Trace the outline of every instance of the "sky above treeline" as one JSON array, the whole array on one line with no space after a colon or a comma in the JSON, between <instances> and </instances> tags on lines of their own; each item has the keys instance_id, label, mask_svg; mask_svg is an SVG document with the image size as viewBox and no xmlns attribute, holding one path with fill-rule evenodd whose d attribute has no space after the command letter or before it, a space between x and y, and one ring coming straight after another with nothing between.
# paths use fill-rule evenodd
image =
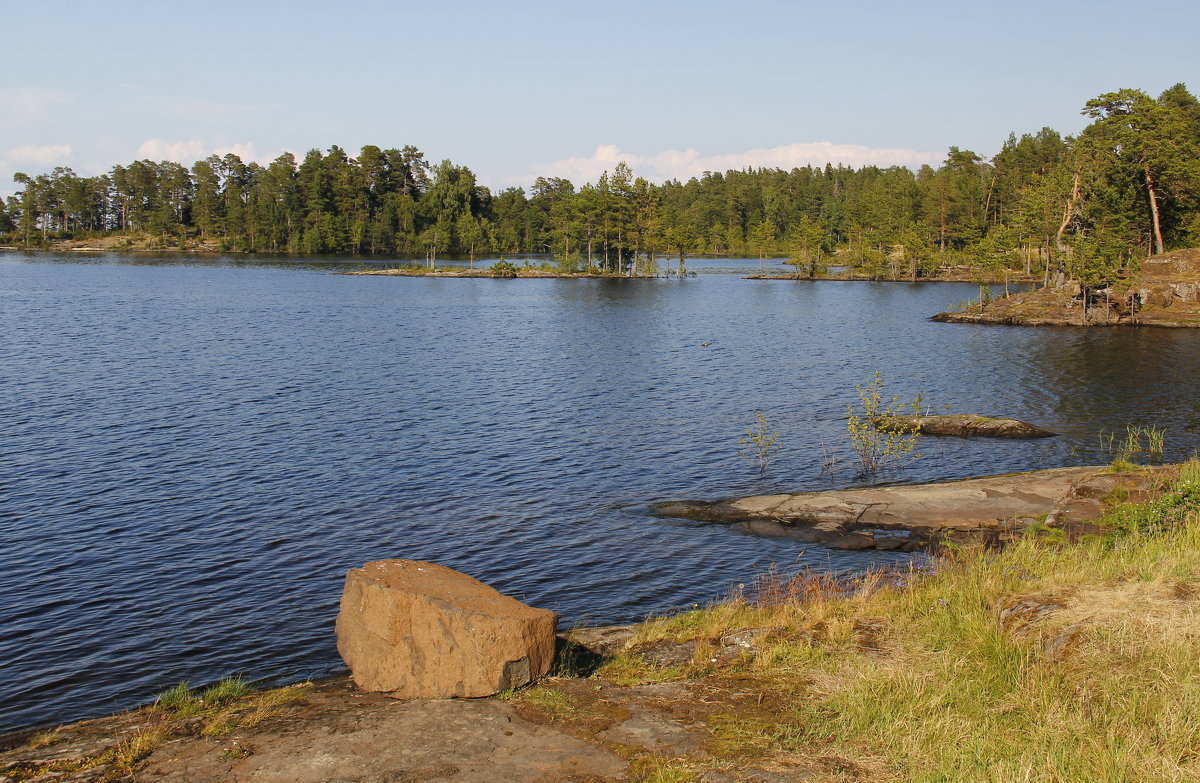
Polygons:
<instances>
[{"instance_id":1,"label":"sky above treeline","mask_svg":"<svg viewBox=\"0 0 1200 783\"><path fill-rule=\"evenodd\" d=\"M283 152L340 145L353 156L362 145L417 146L433 162L447 158L471 168L488 187L527 186L539 175L567 177L582 185L623 160L652 182L750 166L939 164L951 144L993 156L1009 132L1035 132L1045 125L1073 134L1086 124L1078 112L1087 98L1130 86L1156 94L1179 81L1200 89L1200 60L1195 45L1200 6L1195 0L1013 0L1003 3L929 1L737 2L440 2L211 0L204 2L61 0L55 4L0 2L4 68L0 83L0 194L11 194L13 172L40 173L61 164L89 176L141 157L185 163L228 151L265 164Z\"/></svg>"}]
</instances>

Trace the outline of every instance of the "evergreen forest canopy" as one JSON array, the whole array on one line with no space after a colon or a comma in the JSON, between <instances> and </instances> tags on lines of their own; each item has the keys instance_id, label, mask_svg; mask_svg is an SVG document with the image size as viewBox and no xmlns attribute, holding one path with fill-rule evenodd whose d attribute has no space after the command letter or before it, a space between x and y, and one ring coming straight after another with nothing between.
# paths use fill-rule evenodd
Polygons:
<instances>
[{"instance_id":1,"label":"evergreen forest canopy","mask_svg":"<svg viewBox=\"0 0 1200 783\"><path fill-rule=\"evenodd\" d=\"M226 251L382 255L486 254L550 253L562 269L628 273L661 255L721 254L789 257L801 273L816 274L832 261L872 276L931 276L952 265L991 271L1016 268L1033 275L1057 270L1095 286L1111 280L1133 259L1177 247L1200 245L1200 102L1181 83L1155 97L1127 88L1093 98L1081 110L1092 122L1074 139L1045 127L1035 134L1011 135L991 160L952 146L940 168L814 167L713 172L684 182L648 183L623 164L578 189L567 179L538 177L529 193L515 186L493 194L466 168L447 161L431 166L417 148L363 147L355 159L338 147L309 151L300 163L288 152L265 167L230 154L200 160L189 169L177 163L140 160L95 177L80 177L64 166L34 177L18 172L19 191L0 208L0 238L12 246L45 247L56 241L139 234L163 248L203 246Z\"/></svg>"}]
</instances>

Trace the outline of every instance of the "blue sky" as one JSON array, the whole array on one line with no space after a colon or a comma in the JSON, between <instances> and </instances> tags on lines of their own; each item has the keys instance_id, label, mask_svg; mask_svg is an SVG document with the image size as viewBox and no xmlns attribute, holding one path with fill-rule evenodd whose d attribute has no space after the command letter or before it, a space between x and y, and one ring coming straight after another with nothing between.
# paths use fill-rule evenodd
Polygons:
<instances>
[{"instance_id":1,"label":"blue sky","mask_svg":"<svg viewBox=\"0 0 1200 783\"><path fill-rule=\"evenodd\" d=\"M1045 124L1071 134L1084 126L1078 109L1089 97L1125 86L1156 93L1181 80L1200 90L1200 59L1195 44L1200 2L1149 0L1134 4L1106 0L987 3L911 2L468 2L172 2L62 0L51 4L0 2L4 66L0 80L0 193L12 192L11 172L38 173L62 162L87 175L141 157L189 162L216 151L262 160L311 148L416 145L433 161L445 158L470 166L488 186L526 185L540 173L590 179L622 158L651 180L747 165L795 165L832 159L852 164L937 162L951 144L994 155L1009 131L1035 131Z\"/></svg>"}]
</instances>

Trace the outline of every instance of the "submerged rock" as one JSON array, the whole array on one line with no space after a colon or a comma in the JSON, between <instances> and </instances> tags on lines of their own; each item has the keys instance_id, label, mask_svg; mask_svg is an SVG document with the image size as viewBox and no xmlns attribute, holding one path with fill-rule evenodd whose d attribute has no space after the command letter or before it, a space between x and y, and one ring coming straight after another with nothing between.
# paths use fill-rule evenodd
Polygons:
<instances>
[{"instance_id":1,"label":"submerged rock","mask_svg":"<svg viewBox=\"0 0 1200 783\"><path fill-rule=\"evenodd\" d=\"M548 672L555 654L557 616L551 611L529 607L458 571L425 561L379 560L348 572L336 624L338 652L351 670L354 681L361 689L400 698L482 697L530 683Z\"/></svg>"},{"instance_id":2,"label":"submerged rock","mask_svg":"<svg viewBox=\"0 0 1200 783\"><path fill-rule=\"evenodd\" d=\"M950 414L948 415L911 415L886 417L879 420L880 423L926 435L962 437L983 437L1013 439L1030 439L1052 437L1056 435L1029 423L1007 418L995 418L974 414Z\"/></svg>"}]
</instances>

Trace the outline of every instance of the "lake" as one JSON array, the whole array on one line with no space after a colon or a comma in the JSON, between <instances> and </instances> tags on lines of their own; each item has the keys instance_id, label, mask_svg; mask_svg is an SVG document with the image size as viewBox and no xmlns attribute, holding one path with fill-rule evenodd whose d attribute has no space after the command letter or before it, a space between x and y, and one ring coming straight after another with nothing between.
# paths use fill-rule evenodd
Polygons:
<instances>
[{"instance_id":1,"label":"lake","mask_svg":"<svg viewBox=\"0 0 1200 783\"><path fill-rule=\"evenodd\" d=\"M846 451L845 407L876 370L906 399L920 392L933 409L1015 416L1062 434L1047 441L924 440L921 459L889 479L922 481L1110 460L1100 435L1133 424L1166 427L1167 458L1183 458L1200 445L1200 332L1155 329L1085 330L937 324L927 317L977 293L969 284L749 281L729 271L755 271L755 259L692 260L690 279L493 280L342 276L339 261L0 254L0 710L0 730L93 716L152 700L157 691L185 679L198 686L235 673L272 682L317 677L338 670L333 624L344 573L370 559L424 558L462 570L524 601L561 612L564 624L627 622L717 599L771 566L851 572L911 555L843 552L647 514L651 501L851 486L853 471L821 472L822 445ZM763 479L738 454L737 441L758 410L780 434L784 448Z\"/></svg>"}]
</instances>

